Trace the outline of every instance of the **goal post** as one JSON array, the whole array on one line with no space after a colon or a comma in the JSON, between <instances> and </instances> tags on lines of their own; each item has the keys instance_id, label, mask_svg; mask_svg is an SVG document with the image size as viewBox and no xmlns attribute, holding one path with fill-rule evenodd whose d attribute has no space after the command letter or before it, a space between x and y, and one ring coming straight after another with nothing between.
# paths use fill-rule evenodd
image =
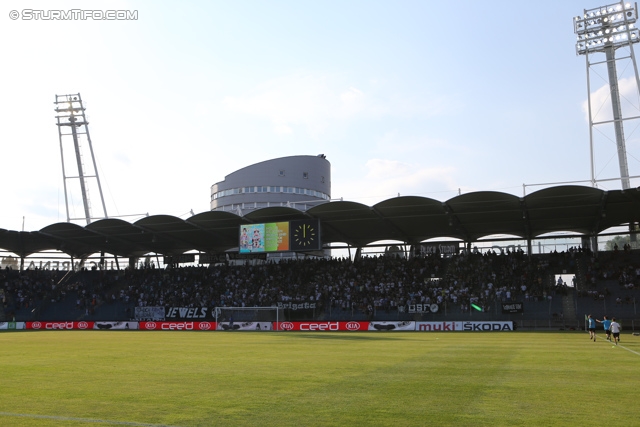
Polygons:
<instances>
[{"instance_id":1,"label":"goal post","mask_svg":"<svg viewBox=\"0 0 640 427\"><path fill-rule=\"evenodd\" d=\"M215 319L217 326L217 330L257 330L261 331L268 330L279 330L279 323L284 320L284 309L273 306L271 307L214 307Z\"/></svg>"}]
</instances>

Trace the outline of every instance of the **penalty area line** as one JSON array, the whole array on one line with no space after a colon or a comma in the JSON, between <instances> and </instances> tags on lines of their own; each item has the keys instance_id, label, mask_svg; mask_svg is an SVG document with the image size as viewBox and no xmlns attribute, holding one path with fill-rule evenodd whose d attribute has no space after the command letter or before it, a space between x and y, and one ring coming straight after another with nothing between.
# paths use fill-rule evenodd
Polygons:
<instances>
[{"instance_id":1,"label":"penalty area line","mask_svg":"<svg viewBox=\"0 0 640 427\"><path fill-rule=\"evenodd\" d=\"M47 419L59 421L70 421L90 423L97 423L128 426L139 427L178 427L180 426L175 426L160 424L156 424L132 422L111 420L96 419L59 416L46 415L0 412L0 416L7 417L15 417L39 419Z\"/></svg>"}]
</instances>

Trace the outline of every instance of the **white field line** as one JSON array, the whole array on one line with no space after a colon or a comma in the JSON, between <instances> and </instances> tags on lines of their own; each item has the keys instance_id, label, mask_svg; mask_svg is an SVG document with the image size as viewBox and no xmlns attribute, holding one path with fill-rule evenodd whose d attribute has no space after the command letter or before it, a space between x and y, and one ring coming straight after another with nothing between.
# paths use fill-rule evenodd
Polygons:
<instances>
[{"instance_id":1,"label":"white field line","mask_svg":"<svg viewBox=\"0 0 640 427\"><path fill-rule=\"evenodd\" d=\"M640 356L640 353L630 349L626 347L619 343L617 346L639 356ZM609 342L615 345L615 344L612 337L612 341L607 341L606 339L606 335L603 337L599 335L596 334L596 337L600 339L599 340L606 343Z\"/></svg>"}]
</instances>

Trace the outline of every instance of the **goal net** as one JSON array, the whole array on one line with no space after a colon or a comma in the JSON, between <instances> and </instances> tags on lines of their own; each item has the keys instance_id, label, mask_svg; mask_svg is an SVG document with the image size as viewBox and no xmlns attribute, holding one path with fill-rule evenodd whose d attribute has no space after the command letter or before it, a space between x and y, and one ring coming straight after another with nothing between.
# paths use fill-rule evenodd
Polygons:
<instances>
[{"instance_id":1,"label":"goal net","mask_svg":"<svg viewBox=\"0 0 640 427\"><path fill-rule=\"evenodd\" d=\"M275 307L216 307L214 312L217 325L217 330L278 330L278 323L284 320L283 309Z\"/></svg>"}]
</instances>

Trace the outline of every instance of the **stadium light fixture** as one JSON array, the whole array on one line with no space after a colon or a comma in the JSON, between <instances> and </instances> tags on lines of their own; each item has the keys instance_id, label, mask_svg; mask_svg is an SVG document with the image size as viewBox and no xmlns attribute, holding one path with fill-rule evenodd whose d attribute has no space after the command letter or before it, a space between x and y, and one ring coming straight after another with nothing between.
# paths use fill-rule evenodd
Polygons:
<instances>
[{"instance_id":1,"label":"stadium light fixture","mask_svg":"<svg viewBox=\"0 0 640 427\"><path fill-rule=\"evenodd\" d=\"M625 122L640 119L640 116L630 114L622 108L619 84L620 77L618 74L616 62L623 59L630 59L635 77L636 89L636 94L640 95L640 74L637 67L633 44L640 42L640 30L637 25L638 15L637 3L626 2L622 0L616 3L591 9L585 9L582 15L573 18L574 32L577 36L576 55L584 55L586 59L587 74L588 107L591 160L591 179L593 187L597 185L595 169L594 150L594 127L601 125L608 126L613 124L620 172L620 180L623 191L631 188L624 129ZM594 121L592 104L591 77L591 67L601 65L606 67L608 78L608 84L613 120ZM604 53L605 61L592 61L590 55ZM637 247L633 231L635 226L632 221L629 225L633 247ZM616 57L616 51L621 48L628 48L628 57L625 51L621 57Z\"/></svg>"},{"instance_id":2,"label":"stadium light fixture","mask_svg":"<svg viewBox=\"0 0 640 427\"><path fill-rule=\"evenodd\" d=\"M606 64L609 81L610 96L620 171L622 189L630 189L630 182L623 122L636 117L629 118L623 115L616 62L616 52L619 48L628 47L631 60L633 64L637 86L640 90L640 77L635 60L635 56L632 45L640 41L640 30L637 26L638 12L637 3L621 1L616 3L591 9L585 9L582 15L573 18L574 31L577 36L576 51L577 55L584 55L586 59L589 100L589 107L592 184L596 186L593 143L593 126L599 124L594 122L592 117L590 71L591 66L599 63ZM591 62L590 55L604 52L605 56L605 62Z\"/></svg>"},{"instance_id":3,"label":"stadium light fixture","mask_svg":"<svg viewBox=\"0 0 640 427\"><path fill-rule=\"evenodd\" d=\"M617 48L630 43L636 43L640 41L640 30L636 25L638 14L637 3L621 2L584 11L583 15L574 17L574 31L577 36L576 55L583 55L598 52L604 52L607 47Z\"/></svg>"}]
</instances>

